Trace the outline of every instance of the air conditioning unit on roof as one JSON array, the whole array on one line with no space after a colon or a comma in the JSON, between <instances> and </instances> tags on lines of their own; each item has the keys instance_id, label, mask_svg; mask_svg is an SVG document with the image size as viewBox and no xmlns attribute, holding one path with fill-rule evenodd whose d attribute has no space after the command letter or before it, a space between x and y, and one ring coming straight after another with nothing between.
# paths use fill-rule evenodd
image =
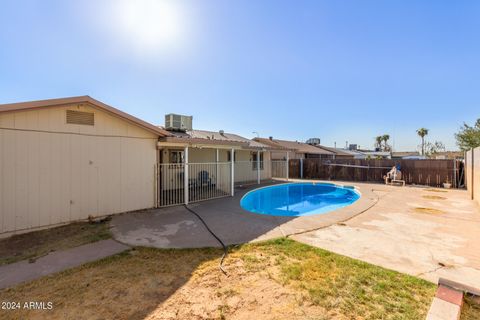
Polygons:
<instances>
[{"instance_id":1,"label":"air conditioning unit on roof","mask_svg":"<svg viewBox=\"0 0 480 320\"><path fill-rule=\"evenodd\" d=\"M181 131L183 132L192 130L192 122L193 118L192 116L188 116L175 114L168 114L166 115L165 116L165 128L166 130L177 131Z\"/></svg>"}]
</instances>

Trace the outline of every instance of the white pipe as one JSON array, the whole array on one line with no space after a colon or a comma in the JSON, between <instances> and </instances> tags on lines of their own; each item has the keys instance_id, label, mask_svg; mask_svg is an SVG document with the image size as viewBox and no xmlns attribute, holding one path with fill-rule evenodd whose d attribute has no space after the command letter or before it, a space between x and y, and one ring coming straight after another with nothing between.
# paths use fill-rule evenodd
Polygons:
<instances>
[{"instance_id":1,"label":"white pipe","mask_svg":"<svg viewBox=\"0 0 480 320\"><path fill-rule=\"evenodd\" d=\"M232 198L234 195L234 180L235 176L234 163L235 151L232 147L231 152L231 192Z\"/></svg>"},{"instance_id":2,"label":"white pipe","mask_svg":"<svg viewBox=\"0 0 480 320\"><path fill-rule=\"evenodd\" d=\"M188 165L189 159L189 149L187 145L184 150L184 202L187 206L188 205L189 199L189 169Z\"/></svg>"},{"instance_id":3,"label":"white pipe","mask_svg":"<svg viewBox=\"0 0 480 320\"><path fill-rule=\"evenodd\" d=\"M260 170L260 151L257 151L257 183L259 184L261 183Z\"/></svg>"}]
</instances>

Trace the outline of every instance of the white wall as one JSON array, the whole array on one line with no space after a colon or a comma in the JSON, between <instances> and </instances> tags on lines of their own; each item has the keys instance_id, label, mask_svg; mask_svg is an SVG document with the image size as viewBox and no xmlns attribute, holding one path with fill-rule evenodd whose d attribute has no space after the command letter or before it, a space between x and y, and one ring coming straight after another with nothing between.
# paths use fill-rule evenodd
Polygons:
<instances>
[{"instance_id":1,"label":"white wall","mask_svg":"<svg viewBox=\"0 0 480 320\"><path fill-rule=\"evenodd\" d=\"M48 226L88 218L88 216L98 216L154 207L154 168L156 161L156 135L106 112L82 104L74 106L56 107L0 114L0 233L10 232ZM95 112L95 126L67 124L65 118L66 109Z\"/></svg>"}]
</instances>

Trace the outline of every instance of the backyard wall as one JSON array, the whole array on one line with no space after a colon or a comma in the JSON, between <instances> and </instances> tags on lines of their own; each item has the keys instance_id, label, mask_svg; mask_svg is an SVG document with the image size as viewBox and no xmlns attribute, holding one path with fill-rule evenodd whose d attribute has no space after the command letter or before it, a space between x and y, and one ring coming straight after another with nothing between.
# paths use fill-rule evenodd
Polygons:
<instances>
[{"instance_id":1,"label":"backyard wall","mask_svg":"<svg viewBox=\"0 0 480 320\"><path fill-rule=\"evenodd\" d=\"M467 188L470 198L475 200L480 204L480 147L479 147L466 152L465 163L465 175Z\"/></svg>"},{"instance_id":2,"label":"backyard wall","mask_svg":"<svg viewBox=\"0 0 480 320\"><path fill-rule=\"evenodd\" d=\"M86 104L74 105L24 111L0 113L0 234L4 233L31 229L85 219L89 216L99 216L153 207L154 203L154 171L156 160L156 144L158 136L134 124ZM66 124L66 110L93 112L95 119L94 125Z\"/></svg>"}]
</instances>

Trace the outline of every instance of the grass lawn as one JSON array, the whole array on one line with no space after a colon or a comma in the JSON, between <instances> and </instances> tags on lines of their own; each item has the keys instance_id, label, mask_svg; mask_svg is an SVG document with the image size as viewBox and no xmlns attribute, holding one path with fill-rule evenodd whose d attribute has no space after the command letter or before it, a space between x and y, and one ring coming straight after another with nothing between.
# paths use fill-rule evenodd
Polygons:
<instances>
[{"instance_id":1,"label":"grass lawn","mask_svg":"<svg viewBox=\"0 0 480 320\"><path fill-rule=\"evenodd\" d=\"M435 285L414 277L388 270L284 238L275 240L232 248L225 264L228 275L224 276L217 267L222 250L216 249L165 250L146 248L139 248L111 257L13 288L0 291L0 301L53 301L53 311L9 311L4 313L6 317L52 319L207 319L420 319L424 319L436 289Z\"/></svg>"},{"instance_id":2,"label":"grass lawn","mask_svg":"<svg viewBox=\"0 0 480 320\"><path fill-rule=\"evenodd\" d=\"M11 263L27 259L35 259L49 253L49 252L62 250L101 240L110 238L111 236L107 223L94 223L80 222L70 224L63 226L13 236L5 239L0 239L0 265Z\"/></svg>"},{"instance_id":3,"label":"grass lawn","mask_svg":"<svg viewBox=\"0 0 480 320\"><path fill-rule=\"evenodd\" d=\"M474 297L467 295L465 297L461 315L460 319L463 320L476 320L480 319L480 298L478 297Z\"/></svg>"}]
</instances>

